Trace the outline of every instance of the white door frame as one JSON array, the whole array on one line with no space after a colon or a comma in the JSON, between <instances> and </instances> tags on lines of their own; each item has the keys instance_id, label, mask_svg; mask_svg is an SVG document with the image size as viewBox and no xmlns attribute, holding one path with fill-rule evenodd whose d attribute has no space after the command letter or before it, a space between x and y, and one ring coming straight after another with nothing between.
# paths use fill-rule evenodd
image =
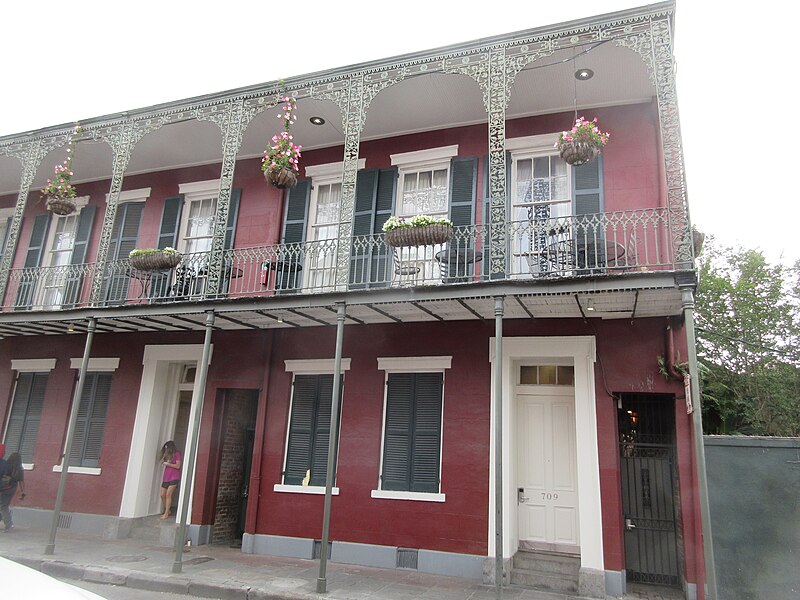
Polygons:
<instances>
[{"instance_id":1,"label":"white door frame","mask_svg":"<svg viewBox=\"0 0 800 600\"><path fill-rule=\"evenodd\" d=\"M601 506L594 373L594 363L596 359L595 336L531 336L503 338L502 375L503 451L503 554L506 559L514 555L519 544L517 519L516 476L516 419L515 370L518 362L533 359L570 359L574 367L575 405L580 545L581 544L581 568L604 570ZM495 399L494 389L495 369L491 370L491 411L489 469L489 521L487 544L489 557L494 557L495 515L494 431ZM495 365L494 347L495 338L489 338L489 361Z\"/></svg>"},{"instance_id":2,"label":"white door frame","mask_svg":"<svg viewBox=\"0 0 800 600\"><path fill-rule=\"evenodd\" d=\"M162 439L166 432L174 430L178 399L176 363L198 363L202 358L203 344L181 344L177 345L145 345L141 383L119 516L129 518L146 516L150 514L154 485L159 485L157 451L166 440ZM193 391L189 430L186 438L191 439L194 416L200 391L196 386ZM181 478L181 494L193 487L194 473Z\"/></svg>"}]
</instances>

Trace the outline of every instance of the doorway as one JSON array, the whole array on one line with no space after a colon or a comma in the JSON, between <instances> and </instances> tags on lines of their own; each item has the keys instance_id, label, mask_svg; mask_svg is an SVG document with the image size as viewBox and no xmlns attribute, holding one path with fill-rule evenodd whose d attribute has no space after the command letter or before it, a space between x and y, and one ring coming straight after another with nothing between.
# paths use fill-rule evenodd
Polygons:
<instances>
[{"instance_id":1,"label":"doorway","mask_svg":"<svg viewBox=\"0 0 800 600\"><path fill-rule=\"evenodd\" d=\"M215 511L211 543L232 546L240 546L243 532L249 495L249 483L252 460L255 425L258 402L258 389L227 389L221 391L223 398L223 409L219 432L220 453Z\"/></svg>"},{"instance_id":2,"label":"doorway","mask_svg":"<svg viewBox=\"0 0 800 600\"><path fill-rule=\"evenodd\" d=\"M675 448L675 396L663 394L621 394L618 415L621 480L625 530L624 535L625 557L627 578L629 582L674 586L679 586L679 571L676 508L678 504L676 481Z\"/></svg>"},{"instance_id":3,"label":"doorway","mask_svg":"<svg viewBox=\"0 0 800 600\"><path fill-rule=\"evenodd\" d=\"M525 550L540 550L580 554L575 410L574 371L572 366L543 365L519 366L519 383L516 388L517 414L517 491L519 548Z\"/></svg>"}]
</instances>

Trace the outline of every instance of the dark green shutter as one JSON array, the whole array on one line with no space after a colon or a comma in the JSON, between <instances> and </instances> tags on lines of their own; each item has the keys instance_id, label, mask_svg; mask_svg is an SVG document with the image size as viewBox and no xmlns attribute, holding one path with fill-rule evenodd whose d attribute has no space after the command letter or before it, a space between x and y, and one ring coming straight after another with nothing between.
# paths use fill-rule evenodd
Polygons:
<instances>
[{"instance_id":1,"label":"dark green shutter","mask_svg":"<svg viewBox=\"0 0 800 600\"><path fill-rule=\"evenodd\" d=\"M238 218L238 213L242 189L238 188L232 190L229 205L226 226L226 231L225 235L224 248L228 250L232 249L234 245L236 225Z\"/></svg>"},{"instance_id":2,"label":"dark green shutter","mask_svg":"<svg viewBox=\"0 0 800 600\"><path fill-rule=\"evenodd\" d=\"M577 167L573 167L573 191L574 213L577 217L603 212L603 190L602 155L595 160Z\"/></svg>"},{"instance_id":3,"label":"dark green shutter","mask_svg":"<svg viewBox=\"0 0 800 600\"><path fill-rule=\"evenodd\" d=\"M98 467L104 434L107 411L110 398L112 373L87 373L78 411L77 419L69 461L69 465L87 467Z\"/></svg>"},{"instance_id":4,"label":"dark green shutter","mask_svg":"<svg viewBox=\"0 0 800 600\"><path fill-rule=\"evenodd\" d=\"M168 247L177 248L181 214L184 202L184 195L168 197L164 200L157 247L161 249ZM171 279L168 273L153 273L150 278L150 296L154 298L163 298L168 295Z\"/></svg>"},{"instance_id":5,"label":"dark green shutter","mask_svg":"<svg viewBox=\"0 0 800 600\"><path fill-rule=\"evenodd\" d=\"M311 470L310 485L320 486L325 485L330 430L333 381L333 374L321 375L296 375L294 384L284 480L286 485L300 485L305 477L306 471Z\"/></svg>"},{"instance_id":6,"label":"dark green shutter","mask_svg":"<svg viewBox=\"0 0 800 600\"><path fill-rule=\"evenodd\" d=\"M47 237L47 233L50 221L50 214L43 214L36 217L34 223L24 265L25 269L32 269L40 266L42 256ZM15 304L16 309L25 309L30 308L33 299L33 295L39 280L38 276L35 277L33 271L25 271L24 278L19 284Z\"/></svg>"},{"instance_id":7,"label":"dark green shutter","mask_svg":"<svg viewBox=\"0 0 800 600\"><path fill-rule=\"evenodd\" d=\"M143 202L132 202L119 205L112 230L111 238L108 255L108 261L115 263L109 265L105 284L106 290L104 296L108 304L123 304L127 298L130 281L130 274L127 269L123 269L117 262L128 258L130 251L136 248L144 206Z\"/></svg>"},{"instance_id":8,"label":"dark green shutter","mask_svg":"<svg viewBox=\"0 0 800 600\"><path fill-rule=\"evenodd\" d=\"M439 491L439 482L443 377L442 373L390 373L388 377L387 399L382 480L382 489L434 493Z\"/></svg>"},{"instance_id":9,"label":"dark green shutter","mask_svg":"<svg viewBox=\"0 0 800 600\"><path fill-rule=\"evenodd\" d=\"M311 183L309 179L299 180L293 188L290 188L287 195L284 219L284 225L282 243L287 245L294 244L301 244L306 238L307 223Z\"/></svg>"},{"instance_id":10,"label":"dark green shutter","mask_svg":"<svg viewBox=\"0 0 800 600\"><path fill-rule=\"evenodd\" d=\"M70 264L77 266L85 263L94 218L96 211L96 207L91 205L87 205L79 212L75 241L71 257ZM83 274L80 268L71 269L65 282L64 299L62 304L63 308L72 308L78 301L83 280Z\"/></svg>"},{"instance_id":11,"label":"dark green shutter","mask_svg":"<svg viewBox=\"0 0 800 600\"><path fill-rule=\"evenodd\" d=\"M13 217L8 217L7 220L2 241L2 244L0 244L0 252L5 253L5 249L8 239L12 222Z\"/></svg>"},{"instance_id":12,"label":"dark green shutter","mask_svg":"<svg viewBox=\"0 0 800 600\"><path fill-rule=\"evenodd\" d=\"M24 463L32 463L44 401L46 386L49 373L36 373L27 372L19 374L5 436L6 453L19 452Z\"/></svg>"},{"instance_id":13,"label":"dark green shutter","mask_svg":"<svg viewBox=\"0 0 800 600\"><path fill-rule=\"evenodd\" d=\"M450 198L449 217L455 227L471 226L474 222L474 207L476 195L477 160L474 156L465 158L455 158L451 159L450 178Z\"/></svg>"},{"instance_id":14,"label":"dark green shutter","mask_svg":"<svg viewBox=\"0 0 800 600\"><path fill-rule=\"evenodd\" d=\"M351 289L383 287L388 286L392 278L391 269L392 262L389 248L381 243L382 227L393 211L398 172L397 168L364 170L358 172L356 184L356 202L353 223L353 244L351 250L350 285Z\"/></svg>"}]
</instances>

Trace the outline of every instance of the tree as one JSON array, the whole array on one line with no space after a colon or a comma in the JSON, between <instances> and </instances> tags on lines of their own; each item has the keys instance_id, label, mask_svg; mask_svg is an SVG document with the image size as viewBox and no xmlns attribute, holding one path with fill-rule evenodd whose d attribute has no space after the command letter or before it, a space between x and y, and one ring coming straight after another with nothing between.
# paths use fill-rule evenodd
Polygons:
<instances>
[{"instance_id":1,"label":"tree","mask_svg":"<svg viewBox=\"0 0 800 600\"><path fill-rule=\"evenodd\" d=\"M716 248L712 239L700 261L697 297L697 319L698 355L700 359L706 433L788 436L800 436L800 323L798 270L800 261L792 267L779 264L769 264L761 252L740 248Z\"/></svg>"}]
</instances>

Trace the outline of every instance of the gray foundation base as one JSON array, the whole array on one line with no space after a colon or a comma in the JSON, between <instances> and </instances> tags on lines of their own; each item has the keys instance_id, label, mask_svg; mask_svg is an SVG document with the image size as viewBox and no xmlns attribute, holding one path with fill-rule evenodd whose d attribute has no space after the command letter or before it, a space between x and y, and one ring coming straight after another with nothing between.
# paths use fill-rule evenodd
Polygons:
<instances>
[{"instance_id":1,"label":"gray foundation base","mask_svg":"<svg viewBox=\"0 0 800 600\"><path fill-rule=\"evenodd\" d=\"M416 551L409 552L416 552L417 564L416 570L428 573L461 577L479 581L482 577L485 557L465 554L434 551L421 549ZM334 541L331 546L331 562L350 564L382 568L398 568L398 547ZM242 543L242 551L251 554L262 554L307 559L313 559L314 541L309 539L244 533ZM403 549L407 554L409 550Z\"/></svg>"},{"instance_id":2,"label":"gray foundation base","mask_svg":"<svg viewBox=\"0 0 800 600\"><path fill-rule=\"evenodd\" d=\"M483 559L482 578L484 584L491 585L495 585L496 579L496 565L494 557L486 557ZM503 558L503 585L509 585L511 580L511 576L512 558Z\"/></svg>"},{"instance_id":3,"label":"gray foundation base","mask_svg":"<svg viewBox=\"0 0 800 600\"><path fill-rule=\"evenodd\" d=\"M578 577L578 595L593 598L606 598L606 575L605 571L583 567L581 566Z\"/></svg>"},{"instance_id":4,"label":"gray foundation base","mask_svg":"<svg viewBox=\"0 0 800 600\"><path fill-rule=\"evenodd\" d=\"M117 539L129 536L131 524L129 519L121 519L115 516L86 514L82 513L72 513L61 511L58 530L66 530L100 536L105 539ZM53 511L40 509L12 507L13 520L15 525L22 527L49 529L52 523Z\"/></svg>"},{"instance_id":5,"label":"gray foundation base","mask_svg":"<svg viewBox=\"0 0 800 600\"><path fill-rule=\"evenodd\" d=\"M692 583L686 582L684 591L686 600L697 600L697 583Z\"/></svg>"},{"instance_id":6,"label":"gray foundation base","mask_svg":"<svg viewBox=\"0 0 800 600\"><path fill-rule=\"evenodd\" d=\"M607 596L620 597L624 595L626 591L626 571L605 571L605 592Z\"/></svg>"}]
</instances>

